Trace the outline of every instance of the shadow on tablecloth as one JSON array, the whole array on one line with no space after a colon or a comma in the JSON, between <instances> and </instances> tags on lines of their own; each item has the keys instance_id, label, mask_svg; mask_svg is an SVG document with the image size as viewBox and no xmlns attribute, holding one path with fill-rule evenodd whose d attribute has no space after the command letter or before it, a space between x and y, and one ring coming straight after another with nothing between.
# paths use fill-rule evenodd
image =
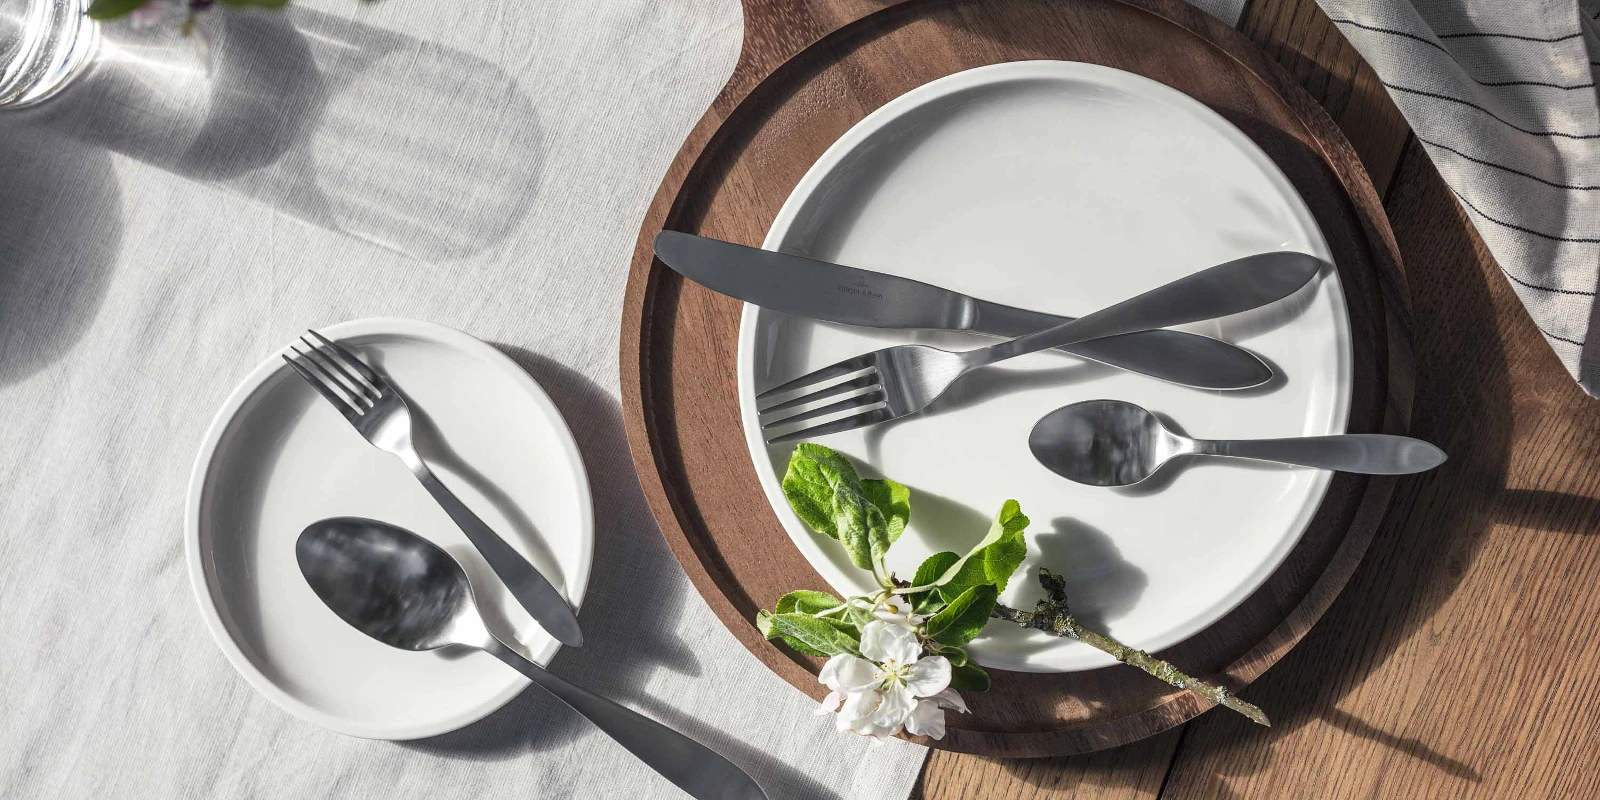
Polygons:
<instances>
[{"instance_id":1,"label":"shadow on tablecloth","mask_svg":"<svg viewBox=\"0 0 1600 800\"><path fill-rule=\"evenodd\" d=\"M573 370L523 348L500 344L550 395L572 429L588 470L596 516L595 566L579 617L588 635L583 649L563 649L552 664L552 671L638 709L713 748L758 777L773 799L829 800L837 797L830 789L799 770L724 731L713 728L671 704L639 690L656 670L664 669L695 678L702 674L701 660L668 626L653 623L678 617L687 602L700 602L689 596L680 568L656 528L634 472L617 401L600 387ZM502 709L474 725L446 735L402 744L426 752L477 760L498 760L557 750L578 737L599 733L586 721L538 688L530 688Z\"/></svg>"}]
</instances>

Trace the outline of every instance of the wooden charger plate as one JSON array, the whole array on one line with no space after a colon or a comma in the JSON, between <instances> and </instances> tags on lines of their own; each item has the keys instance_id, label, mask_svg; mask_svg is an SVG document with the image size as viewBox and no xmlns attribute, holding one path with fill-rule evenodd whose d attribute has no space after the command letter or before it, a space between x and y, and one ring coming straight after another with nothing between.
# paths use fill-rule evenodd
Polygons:
<instances>
[{"instance_id":1,"label":"wooden charger plate","mask_svg":"<svg viewBox=\"0 0 1600 800\"><path fill-rule=\"evenodd\" d=\"M654 260L651 239L661 229L680 230L757 246L790 190L827 147L867 114L911 88L965 69L1014 60L1061 59L1106 65L1149 77L1196 97L1244 131L1280 166L1307 202L1334 256L1348 304L1353 340L1352 432L1404 432L1412 405L1409 305L1397 249L1377 195L1356 155L1325 112L1243 36L1178 0L997 0L990 2L815 0L746 0L746 45L733 77L683 146L648 211L634 256L622 320L622 380L625 420L634 459L651 508L678 559L712 608L747 648L793 686L819 699L826 693L815 678L823 660L799 655L765 640L754 627L755 613L791 589L828 587L792 543L766 504L742 436L736 386L736 348L742 303L684 280ZM950 715L945 739L915 741L955 751L1014 757L1065 755L1121 745L1171 728L1208 709L1206 703L1129 667L1067 674L994 673L990 692L967 695L972 714ZM1283 656L1324 612L1358 564L1388 503L1394 480L1337 474L1310 526L1286 561L1249 599L1210 628L1161 654L1189 672L1241 689Z\"/></svg>"}]
</instances>

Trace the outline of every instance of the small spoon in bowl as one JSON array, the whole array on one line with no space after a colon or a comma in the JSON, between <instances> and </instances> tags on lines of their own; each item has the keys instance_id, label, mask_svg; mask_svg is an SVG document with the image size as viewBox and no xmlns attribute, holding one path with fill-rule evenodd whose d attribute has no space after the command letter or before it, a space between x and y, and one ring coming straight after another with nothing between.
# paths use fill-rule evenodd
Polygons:
<instances>
[{"instance_id":1,"label":"small spoon in bowl","mask_svg":"<svg viewBox=\"0 0 1600 800\"><path fill-rule=\"evenodd\" d=\"M581 714L657 772L699 800L767 800L757 783L732 762L688 737L631 710L557 677L520 655L490 633L475 606L472 590L463 568L441 548L411 532L367 518L341 517L314 522L303 531L296 543L296 561L313 590L334 613L366 635L397 648L422 652L456 644L484 650L517 670Z\"/></svg>"},{"instance_id":2,"label":"small spoon in bowl","mask_svg":"<svg viewBox=\"0 0 1600 800\"><path fill-rule=\"evenodd\" d=\"M1116 400L1092 400L1065 406L1042 417L1029 434L1029 447L1038 461L1054 472L1073 481L1096 486L1129 486L1148 478L1173 458L1206 455L1268 461L1361 474L1396 475L1428 471L1447 460L1441 449L1420 440L1383 434L1358 434L1254 440L1197 440L1168 431L1156 416L1140 406Z\"/></svg>"}]
</instances>

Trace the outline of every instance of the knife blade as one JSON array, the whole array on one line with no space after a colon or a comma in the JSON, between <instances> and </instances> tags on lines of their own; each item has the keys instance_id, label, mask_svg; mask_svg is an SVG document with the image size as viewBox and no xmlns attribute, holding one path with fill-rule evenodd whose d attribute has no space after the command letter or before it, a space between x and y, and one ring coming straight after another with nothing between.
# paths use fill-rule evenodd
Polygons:
<instances>
[{"instance_id":1,"label":"knife blade","mask_svg":"<svg viewBox=\"0 0 1600 800\"><path fill-rule=\"evenodd\" d=\"M719 293L784 313L862 327L961 331L1011 338L1053 327L1072 319L993 303L915 280L794 255L760 249L675 231L660 231L653 242L657 258L678 273ZM1172 330L1151 330L1077 343L1060 349L1080 357L1166 381L1203 389L1234 390L1261 385L1272 378L1271 368L1248 351L1209 337Z\"/></svg>"}]
</instances>

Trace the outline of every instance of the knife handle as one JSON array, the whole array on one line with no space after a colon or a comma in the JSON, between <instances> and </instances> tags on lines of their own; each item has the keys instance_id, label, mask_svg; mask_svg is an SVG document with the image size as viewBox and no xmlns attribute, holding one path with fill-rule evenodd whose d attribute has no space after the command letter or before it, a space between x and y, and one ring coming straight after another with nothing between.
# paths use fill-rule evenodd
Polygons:
<instances>
[{"instance_id":1,"label":"knife handle","mask_svg":"<svg viewBox=\"0 0 1600 800\"><path fill-rule=\"evenodd\" d=\"M1090 360L1173 383L1206 389L1232 390L1258 386L1271 378L1272 370L1256 356L1232 344L1195 334L1169 330L1152 330L1086 341L1056 349ZM1073 319L977 300L969 331L994 336L1012 338L1054 327Z\"/></svg>"},{"instance_id":2,"label":"knife handle","mask_svg":"<svg viewBox=\"0 0 1600 800\"><path fill-rule=\"evenodd\" d=\"M962 353L965 371L1035 352L1123 334L1167 328L1204 320L1215 319L1259 308L1294 294L1321 271L1324 262L1308 254L1286 251L1248 256L1196 272L1057 327Z\"/></svg>"}]
</instances>

